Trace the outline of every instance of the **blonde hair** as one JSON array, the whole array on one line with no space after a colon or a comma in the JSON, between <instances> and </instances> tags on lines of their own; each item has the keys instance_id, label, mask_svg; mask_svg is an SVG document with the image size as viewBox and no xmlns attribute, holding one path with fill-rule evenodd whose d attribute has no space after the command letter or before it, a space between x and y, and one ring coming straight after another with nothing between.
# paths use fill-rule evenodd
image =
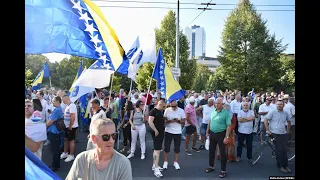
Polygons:
<instances>
[{"instance_id":1,"label":"blonde hair","mask_svg":"<svg viewBox=\"0 0 320 180\"><path fill-rule=\"evenodd\" d=\"M115 125L113 121L111 119L107 118L102 118L98 119L92 122L92 125L90 134L93 135L100 135L100 127L104 126L113 125L111 126L115 127Z\"/></svg>"}]
</instances>

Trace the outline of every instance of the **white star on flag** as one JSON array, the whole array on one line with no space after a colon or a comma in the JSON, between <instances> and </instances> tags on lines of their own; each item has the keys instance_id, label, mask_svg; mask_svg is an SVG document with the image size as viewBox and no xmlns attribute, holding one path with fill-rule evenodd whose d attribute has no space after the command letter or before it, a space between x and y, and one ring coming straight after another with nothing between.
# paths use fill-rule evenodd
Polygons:
<instances>
[{"instance_id":1,"label":"white star on flag","mask_svg":"<svg viewBox=\"0 0 320 180\"><path fill-rule=\"evenodd\" d=\"M161 63L164 64L164 60L162 58Z\"/></svg>"},{"instance_id":2,"label":"white star on flag","mask_svg":"<svg viewBox=\"0 0 320 180\"><path fill-rule=\"evenodd\" d=\"M78 10L80 12L82 12L82 9L85 9L81 7L80 2L80 0L76 3L74 0L71 0L71 2L72 2L74 6L71 8L74 8Z\"/></svg>"},{"instance_id":3,"label":"white star on flag","mask_svg":"<svg viewBox=\"0 0 320 180\"><path fill-rule=\"evenodd\" d=\"M163 81L160 83L162 87L163 85L164 87L165 83Z\"/></svg>"},{"instance_id":4,"label":"white star on flag","mask_svg":"<svg viewBox=\"0 0 320 180\"><path fill-rule=\"evenodd\" d=\"M100 57L98 59L104 60L102 61L105 62L107 61L106 55L102 55L104 56L100 55Z\"/></svg>"},{"instance_id":5,"label":"white star on flag","mask_svg":"<svg viewBox=\"0 0 320 180\"><path fill-rule=\"evenodd\" d=\"M86 27L85 31L89 32L91 36L92 34L93 36L93 32L96 31L98 31L93 27L93 23L89 24L85 23Z\"/></svg>"},{"instance_id":6,"label":"white star on flag","mask_svg":"<svg viewBox=\"0 0 320 180\"><path fill-rule=\"evenodd\" d=\"M161 76L163 73L162 71L159 72Z\"/></svg>"},{"instance_id":7,"label":"white star on flag","mask_svg":"<svg viewBox=\"0 0 320 180\"><path fill-rule=\"evenodd\" d=\"M89 40L95 44L96 47L98 43L103 42L98 38L98 34L97 34L94 36L93 37L90 33L91 40Z\"/></svg>"},{"instance_id":8,"label":"white star on flag","mask_svg":"<svg viewBox=\"0 0 320 180\"><path fill-rule=\"evenodd\" d=\"M81 12L80 12L81 17L78 19L80 19L84 20L88 25L89 22L87 21L92 20L89 16L88 18L88 15L86 11L83 15Z\"/></svg>"},{"instance_id":9,"label":"white star on flag","mask_svg":"<svg viewBox=\"0 0 320 180\"><path fill-rule=\"evenodd\" d=\"M95 46L96 50L95 48L95 51L98 52L101 57L101 55L102 53L107 52L102 49L102 45L99 46Z\"/></svg>"},{"instance_id":10,"label":"white star on flag","mask_svg":"<svg viewBox=\"0 0 320 180\"><path fill-rule=\"evenodd\" d=\"M160 76L160 79L163 80L164 80L164 76Z\"/></svg>"},{"instance_id":11,"label":"white star on flag","mask_svg":"<svg viewBox=\"0 0 320 180\"><path fill-rule=\"evenodd\" d=\"M162 65L161 64L160 69L163 69L165 67Z\"/></svg>"}]
</instances>

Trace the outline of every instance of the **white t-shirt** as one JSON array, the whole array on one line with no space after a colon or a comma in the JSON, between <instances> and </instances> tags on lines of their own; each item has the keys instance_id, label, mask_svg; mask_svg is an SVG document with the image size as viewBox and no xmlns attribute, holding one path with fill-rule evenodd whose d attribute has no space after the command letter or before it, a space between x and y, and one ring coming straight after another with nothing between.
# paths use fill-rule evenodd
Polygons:
<instances>
[{"instance_id":1,"label":"white t-shirt","mask_svg":"<svg viewBox=\"0 0 320 180\"><path fill-rule=\"evenodd\" d=\"M177 107L176 111L172 111L174 110L170 107L171 108L167 108L164 113L164 117L167 117L168 120L172 120L172 119L176 118L180 120L185 119L186 117L184 110L178 107ZM173 134L181 134L182 132L181 124L174 122L175 123L170 123L166 125L165 129L165 133L166 132Z\"/></svg>"},{"instance_id":2,"label":"white t-shirt","mask_svg":"<svg viewBox=\"0 0 320 180\"><path fill-rule=\"evenodd\" d=\"M204 105L202 106L203 108L203 116L202 123L204 124L208 124L209 120L210 120L211 114L215 109L216 108L212 105L210 108L208 105Z\"/></svg>"},{"instance_id":3,"label":"white t-shirt","mask_svg":"<svg viewBox=\"0 0 320 180\"><path fill-rule=\"evenodd\" d=\"M250 122L239 122L238 125L238 131L243 134L251 134L253 131L253 121L248 121ZM246 112L245 112L242 110L238 113L237 118L248 118L253 116L254 118L254 114L253 110L249 110Z\"/></svg>"},{"instance_id":4,"label":"white t-shirt","mask_svg":"<svg viewBox=\"0 0 320 180\"><path fill-rule=\"evenodd\" d=\"M134 105L139 99L135 99L133 96L131 99L131 101Z\"/></svg>"},{"instance_id":5,"label":"white t-shirt","mask_svg":"<svg viewBox=\"0 0 320 180\"><path fill-rule=\"evenodd\" d=\"M271 103L268 107L265 103L259 106L259 112L258 110L259 113L264 112L268 112L274 109L273 108L271 105ZM264 122L264 120L267 114L263 115L261 115L261 122Z\"/></svg>"},{"instance_id":6,"label":"white t-shirt","mask_svg":"<svg viewBox=\"0 0 320 180\"><path fill-rule=\"evenodd\" d=\"M235 99L233 101L232 100L230 104L231 108L230 106L232 113L234 113L238 114L241 109L241 103L239 102Z\"/></svg>"},{"instance_id":7,"label":"white t-shirt","mask_svg":"<svg viewBox=\"0 0 320 180\"><path fill-rule=\"evenodd\" d=\"M65 112L66 107L66 103L65 105L62 101L60 105L63 113L64 112Z\"/></svg>"},{"instance_id":8,"label":"white t-shirt","mask_svg":"<svg viewBox=\"0 0 320 180\"><path fill-rule=\"evenodd\" d=\"M74 122L72 126L72 128L74 128L78 127L78 121L77 108L75 104L74 103L70 103L70 104L66 106L64 113L64 122L67 128L68 128L70 123L71 117L71 113L75 113L75 118Z\"/></svg>"},{"instance_id":9,"label":"white t-shirt","mask_svg":"<svg viewBox=\"0 0 320 180\"><path fill-rule=\"evenodd\" d=\"M291 125L295 125L295 117L292 116L295 115L295 107L292 103L288 102L284 107L284 108L283 110L288 113L289 116L291 121ZM286 124L287 126L287 121Z\"/></svg>"},{"instance_id":10,"label":"white t-shirt","mask_svg":"<svg viewBox=\"0 0 320 180\"><path fill-rule=\"evenodd\" d=\"M276 104L271 103L270 105L273 109L277 109L277 108Z\"/></svg>"}]
</instances>

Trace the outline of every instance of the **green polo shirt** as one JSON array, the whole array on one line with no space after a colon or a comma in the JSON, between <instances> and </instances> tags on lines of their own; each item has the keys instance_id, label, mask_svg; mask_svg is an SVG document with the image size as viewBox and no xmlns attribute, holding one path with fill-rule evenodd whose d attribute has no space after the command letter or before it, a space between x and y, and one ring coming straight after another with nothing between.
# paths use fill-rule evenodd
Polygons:
<instances>
[{"instance_id":1,"label":"green polo shirt","mask_svg":"<svg viewBox=\"0 0 320 180\"><path fill-rule=\"evenodd\" d=\"M229 112L224 109L222 109L219 113L216 108L211 114L210 123L210 130L215 133L218 133L226 130L227 126L230 126L231 124L231 118Z\"/></svg>"}]
</instances>

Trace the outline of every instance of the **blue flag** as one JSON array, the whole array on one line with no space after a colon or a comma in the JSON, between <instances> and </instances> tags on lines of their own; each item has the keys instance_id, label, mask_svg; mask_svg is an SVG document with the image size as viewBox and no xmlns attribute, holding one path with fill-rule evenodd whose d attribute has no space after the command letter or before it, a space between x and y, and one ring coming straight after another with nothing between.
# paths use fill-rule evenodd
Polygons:
<instances>
[{"instance_id":1,"label":"blue flag","mask_svg":"<svg viewBox=\"0 0 320 180\"><path fill-rule=\"evenodd\" d=\"M61 180L61 178L60 178L50 169L37 157L26 147L25 148L25 180L36 180L40 179L53 180Z\"/></svg>"},{"instance_id":2,"label":"blue flag","mask_svg":"<svg viewBox=\"0 0 320 180\"><path fill-rule=\"evenodd\" d=\"M96 60L100 60L107 65L108 63L109 70L116 71L122 74L127 74L129 62L115 32L104 17L98 6L89 0L45 0L41 1L25 0L25 53L34 54L53 53L53 52L78 56L89 58Z\"/></svg>"},{"instance_id":3,"label":"blue flag","mask_svg":"<svg viewBox=\"0 0 320 180\"><path fill-rule=\"evenodd\" d=\"M174 100L178 100L185 95L186 91L182 89L178 82L175 80L170 69L169 68L163 58L162 51L161 47L158 52L157 59L154 69L154 73L152 77L157 80L157 84L158 88L163 96L170 102Z\"/></svg>"}]
</instances>

